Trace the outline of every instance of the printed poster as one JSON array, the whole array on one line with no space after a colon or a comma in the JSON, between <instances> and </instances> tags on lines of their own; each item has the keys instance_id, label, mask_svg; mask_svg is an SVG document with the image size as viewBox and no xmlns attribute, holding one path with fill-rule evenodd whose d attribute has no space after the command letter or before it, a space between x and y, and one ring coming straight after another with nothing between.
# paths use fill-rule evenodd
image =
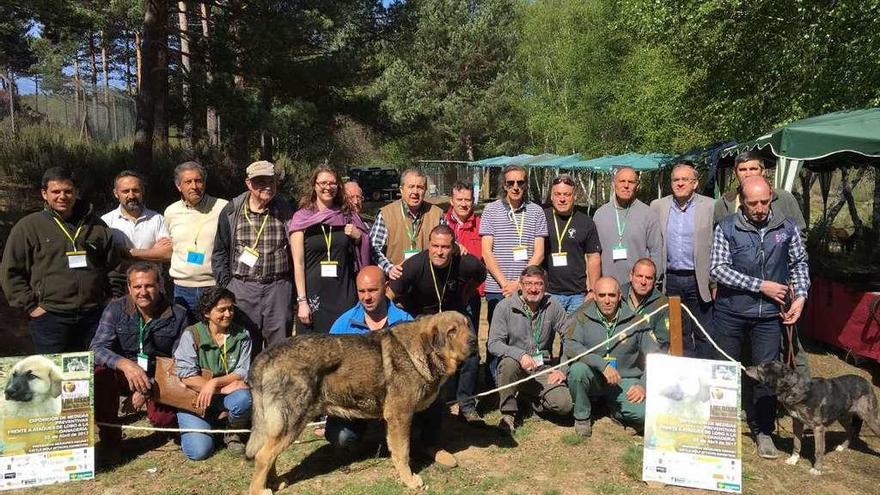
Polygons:
<instances>
[{"instance_id":1,"label":"printed poster","mask_svg":"<svg viewBox=\"0 0 880 495\"><path fill-rule=\"evenodd\" d=\"M643 480L695 488L737 493L742 493L742 454L740 413L741 375L737 364L727 361L704 360L649 353L646 364L647 382L645 437L643 460Z\"/></svg>"},{"instance_id":2,"label":"printed poster","mask_svg":"<svg viewBox=\"0 0 880 495\"><path fill-rule=\"evenodd\" d=\"M0 401L0 491L78 480L93 479L95 473L94 450L94 406L93 357L91 352L0 358L0 382L5 389Z\"/></svg>"}]
</instances>

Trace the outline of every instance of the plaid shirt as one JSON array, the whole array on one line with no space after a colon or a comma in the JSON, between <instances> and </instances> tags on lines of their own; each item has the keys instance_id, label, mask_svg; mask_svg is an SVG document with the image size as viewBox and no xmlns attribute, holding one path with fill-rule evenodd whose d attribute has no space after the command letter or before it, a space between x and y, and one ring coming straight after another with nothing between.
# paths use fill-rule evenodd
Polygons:
<instances>
[{"instance_id":1,"label":"plaid shirt","mask_svg":"<svg viewBox=\"0 0 880 495\"><path fill-rule=\"evenodd\" d=\"M234 233L234 265L233 276L243 278L276 278L291 273L288 249L289 244L286 226L273 204L262 213L254 213L248 209L249 222L242 211ZM255 248L259 255L256 265L251 268L238 260L245 247L253 247L257 232L268 214L266 225Z\"/></svg>"},{"instance_id":2,"label":"plaid shirt","mask_svg":"<svg viewBox=\"0 0 880 495\"><path fill-rule=\"evenodd\" d=\"M763 280L743 274L732 267L733 262L729 244L720 226L716 226L710 264L710 273L713 280L728 287L759 293ZM788 258L791 281L795 298L802 297L806 298L810 287L809 270L807 262L807 252L801 235L792 236L789 246ZM763 239L767 227L758 230ZM772 211L768 220L772 217Z\"/></svg>"},{"instance_id":3,"label":"plaid shirt","mask_svg":"<svg viewBox=\"0 0 880 495\"><path fill-rule=\"evenodd\" d=\"M382 270L387 273L392 268L393 264L389 258L385 255L384 250L387 244L388 232L384 218L381 211L378 212L373 225L370 230L369 235L372 248L373 259ZM414 222L418 220L418 215L414 215L408 207L406 211L410 219ZM440 221L441 226L447 224L445 216L441 216Z\"/></svg>"}]
</instances>

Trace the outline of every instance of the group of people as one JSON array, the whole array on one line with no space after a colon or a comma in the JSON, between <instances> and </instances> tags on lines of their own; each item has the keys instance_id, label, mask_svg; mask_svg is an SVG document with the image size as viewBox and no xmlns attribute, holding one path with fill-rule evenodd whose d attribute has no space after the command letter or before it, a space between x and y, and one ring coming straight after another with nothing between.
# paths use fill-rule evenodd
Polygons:
<instances>
[{"instance_id":1,"label":"group of people","mask_svg":"<svg viewBox=\"0 0 880 495\"><path fill-rule=\"evenodd\" d=\"M604 403L614 418L639 428L644 420L645 377L644 354L665 351L669 342L666 296L678 295L722 348L737 359L746 340L755 363L779 358L783 326L797 322L809 286L800 210L790 193L773 190L764 178L761 158L747 153L735 159L739 189L715 201L697 193L697 171L691 163L677 163L672 170L672 195L646 205L637 199L638 173L627 166L615 170L612 198L591 216L576 207L578 191L573 177L563 174L553 180L546 208L529 199L526 169L510 165L502 171L498 198L475 215L473 186L454 183L447 212L425 200L429 180L418 168L401 173L400 198L381 208L371 226L360 216L363 195L356 182L343 183L335 170L321 165L312 171L296 208L277 194L282 171L268 160L247 166L244 192L230 201L206 195L207 170L192 160L176 166L173 179L182 199L166 207L163 215L144 207L146 180L135 172L123 171L114 179L114 194L120 206L100 217L78 195L76 180L68 170L56 167L45 171L40 189L46 208L21 219L10 233L0 267L0 281L11 305L26 310L36 353L95 351L96 421L117 423L120 397L136 410L145 407L153 425L209 430L225 422L224 445L240 453L245 441L237 432L249 425L251 400L247 379L250 362L263 349L283 341L293 333L365 333L450 309L470 317L473 351L448 387L463 421L481 421L474 397L481 368L477 338L482 301L486 300L489 328L484 374L488 386L511 384L565 358L578 356L625 328L627 333L566 366L499 392L500 428L512 434L521 418L520 408L527 404L540 414L574 415L576 433L589 437L596 403ZM198 404L208 408L204 416L175 410L152 399L151 386L158 357L174 357L179 378L198 393ZM757 388L746 408L761 456L776 456L771 436L776 403L770 391ZM456 459L442 448L443 400L418 415L425 454L443 465L455 466ZM348 449L359 443L365 423L329 416L324 433L332 444ZM214 452L215 437L190 431L180 436L183 453L191 459L202 459ZM686 356L716 358L696 325L684 325ZM121 430L102 426L99 431L103 451L119 451ZM174 294L164 295L164 262Z\"/></svg>"}]
</instances>

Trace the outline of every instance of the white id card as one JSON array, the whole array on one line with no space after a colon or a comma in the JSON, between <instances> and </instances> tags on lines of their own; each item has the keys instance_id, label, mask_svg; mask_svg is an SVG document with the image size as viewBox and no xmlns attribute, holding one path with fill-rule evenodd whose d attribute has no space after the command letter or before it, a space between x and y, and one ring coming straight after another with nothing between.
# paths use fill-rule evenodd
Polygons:
<instances>
[{"instance_id":1,"label":"white id card","mask_svg":"<svg viewBox=\"0 0 880 495\"><path fill-rule=\"evenodd\" d=\"M612 252L612 256L614 261L627 259L627 249L624 247L615 247Z\"/></svg>"},{"instance_id":2,"label":"white id card","mask_svg":"<svg viewBox=\"0 0 880 495\"><path fill-rule=\"evenodd\" d=\"M512 249L513 257L513 261L528 261L528 251L526 246L517 246Z\"/></svg>"},{"instance_id":3,"label":"white id card","mask_svg":"<svg viewBox=\"0 0 880 495\"><path fill-rule=\"evenodd\" d=\"M137 362L138 366L144 370L146 373L148 370L148 357L146 354L142 353L138 353L137 358Z\"/></svg>"},{"instance_id":4,"label":"white id card","mask_svg":"<svg viewBox=\"0 0 880 495\"><path fill-rule=\"evenodd\" d=\"M552 263L552 267L563 267L567 266L567 253L562 252L560 253L551 253Z\"/></svg>"},{"instance_id":5,"label":"white id card","mask_svg":"<svg viewBox=\"0 0 880 495\"><path fill-rule=\"evenodd\" d=\"M543 355L542 353L539 353L532 355L532 358L538 368L544 365L544 360Z\"/></svg>"},{"instance_id":6,"label":"white id card","mask_svg":"<svg viewBox=\"0 0 880 495\"><path fill-rule=\"evenodd\" d=\"M254 267L258 261L259 255L256 251L251 248L246 247L240 256L238 261L249 267Z\"/></svg>"},{"instance_id":7,"label":"white id card","mask_svg":"<svg viewBox=\"0 0 880 495\"><path fill-rule=\"evenodd\" d=\"M338 275L338 262L334 261L320 261L321 271L321 278L336 278Z\"/></svg>"},{"instance_id":8,"label":"white id card","mask_svg":"<svg viewBox=\"0 0 880 495\"><path fill-rule=\"evenodd\" d=\"M68 260L68 266L70 269L87 268L87 259L85 251L71 251L66 253Z\"/></svg>"},{"instance_id":9,"label":"white id card","mask_svg":"<svg viewBox=\"0 0 880 495\"><path fill-rule=\"evenodd\" d=\"M404 252L404 260L407 260L414 256L420 252L418 249L405 249Z\"/></svg>"}]
</instances>

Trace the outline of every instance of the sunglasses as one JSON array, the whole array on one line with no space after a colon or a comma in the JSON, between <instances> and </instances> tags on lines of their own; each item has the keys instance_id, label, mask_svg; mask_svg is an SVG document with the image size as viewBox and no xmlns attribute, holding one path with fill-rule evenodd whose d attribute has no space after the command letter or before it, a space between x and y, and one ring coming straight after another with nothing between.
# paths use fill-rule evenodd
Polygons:
<instances>
[{"instance_id":1,"label":"sunglasses","mask_svg":"<svg viewBox=\"0 0 880 495\"><path fill-rule=\"evenodd\" d=\"M526 180L510 180L506 181L506 187L511 187L515 186L522 187L526 184Z\"/></svg>"},{"instance_id":2,"label":"sunglasses","mask_svg":"<svg viewBox=\"0 0 880 495\"><path fill-rule=\"evenodd\" d=\"M566 176L561 176L554 178L551 185L565 184L570 186L574 186L574 183L572 179Z\"/></svg>"}]
</instances>

